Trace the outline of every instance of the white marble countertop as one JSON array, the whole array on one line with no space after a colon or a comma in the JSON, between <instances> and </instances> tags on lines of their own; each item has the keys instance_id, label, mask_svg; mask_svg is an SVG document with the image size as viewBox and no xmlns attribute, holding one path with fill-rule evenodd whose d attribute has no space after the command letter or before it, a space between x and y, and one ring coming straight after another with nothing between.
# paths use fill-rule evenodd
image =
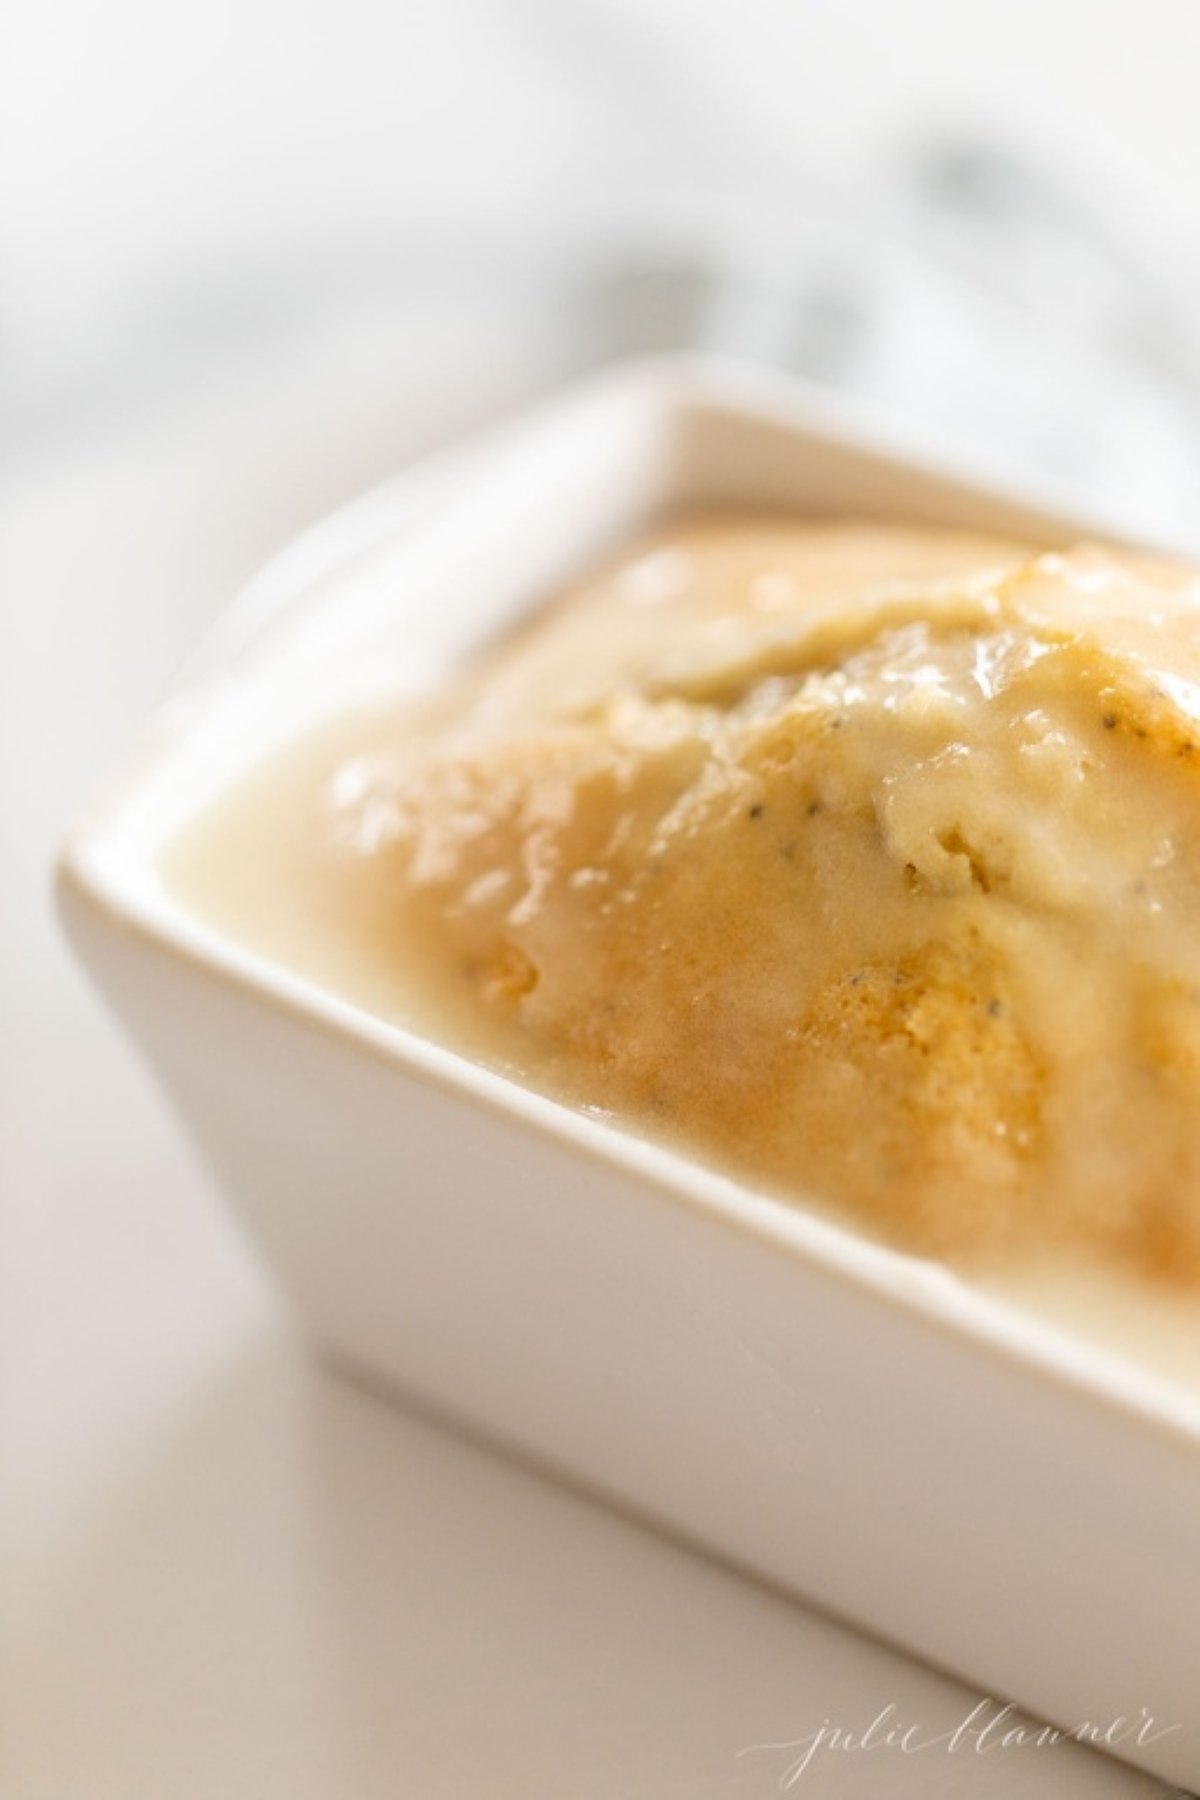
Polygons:
<instances>
[{"instance_id":1,"label":"white marble countertop","mask_svg":"<svg viewBox=\"0 0 1200 1800\"><path fill-rule=\"evenodd\" d=\"M321 511L542 384L570 354L518 295L465 338L439 305L417 320L341 306L268 347L257 340L124 399L86 389L65 423L35 365L103 316L119 317L120 241L187 274L166 191L129 120L116 119L62 205L93 224L46 251L58 312L39 313L35 224L65 170L59 127L75 95L89 132L106 116L98 94L148 32L166 51L174 84L143 105L141 123L174 154L196 138L199 101L186 82L190 52L251 137L243 89L212 76L224 31L281 120L279 146L246 176L261 212L289 155L309 145L270 46L276 6L217 4L179 28L137 0L101 10L116 29L96 70L85 56L95 8L20 4L14 14L33 62L23 142L45 154L5 229L28 254L0 312L29 354L29 428L3 493L0 674L0 959L6 1002L0 1045L0 1794L11 1800L386 1800L419 1797L767 1796L782 1789L832 1796L989 1796L1131 1800L1160 1786L1078 1747L980 1751L972 1735L906 1755L886 1731L914 1724L919 1741L952 1732L987 1699L334 1379L310 1363L135 1057L68 962L49 911L49 865L61 826L222 603L274 546ZM1126 119L1133 158L1184 206L1197 143L1190 57L1161 49L1164 34L1195 29L1187 5L854 4L799 10L759 1L742 17L764 33L761 117L778 132L798 108L815 162L834 168L869 123L880 132L919 109L928 91L1003 94L1026 77L1048 94L1073 70L1075 111ZM197 243L222 254L255 213L225 214L189 164L181 174ZM362 75L373 162L386 147L387 86L376 67ZM800 1773L804 1741L825 1726L860 1735L878 1719L873 1749L819 1750ZM692 56L702 81L723 58L721 9L705 8ZM320 88L317 48L306 42L295 78L306 106ZM491 22L489 44L513 62L537 55ZM505 176L517 182L538 144L506 151ZM699 14L664 4L658 41ZM289 188L282 213L303 237L303 194ZM355 129L344 94L326 124L332 136ZM356 199L360 225L383 204L369 182ZM220 180L236 184L236 157L219 145ZM731 57L735 85L749 66L742 34ZM786 40L797 60L792 90L777 50ZM345 29L365 32L371 19L352 5ZM136 171L123 205L111 185Z\"/></svg>"}]
</instances>

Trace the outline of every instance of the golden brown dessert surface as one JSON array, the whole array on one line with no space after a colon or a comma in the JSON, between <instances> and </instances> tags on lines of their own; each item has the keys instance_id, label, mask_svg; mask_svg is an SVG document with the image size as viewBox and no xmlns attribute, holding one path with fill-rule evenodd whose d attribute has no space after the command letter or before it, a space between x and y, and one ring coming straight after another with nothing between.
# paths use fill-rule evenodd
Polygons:
<instances>
[{"instance_id":1,"label":"golden brown dessert surface","mask_svg":"<svg viewBox=\"0 0 1200 1800\"><path fill-rule=\"evenodd\" d=\"M672 520L502 644L420 725L356 718L259 776L169 852L164 872L178 892L256 947L457 1049L776 1192L829 1201L896 1244L968 1263L1073 1247L1179 1283L1200 1284L1200 595L1193 573L1088 548L1052 555L1012 543L871 523L722 514Z\"/></svg>"}]
</instances>

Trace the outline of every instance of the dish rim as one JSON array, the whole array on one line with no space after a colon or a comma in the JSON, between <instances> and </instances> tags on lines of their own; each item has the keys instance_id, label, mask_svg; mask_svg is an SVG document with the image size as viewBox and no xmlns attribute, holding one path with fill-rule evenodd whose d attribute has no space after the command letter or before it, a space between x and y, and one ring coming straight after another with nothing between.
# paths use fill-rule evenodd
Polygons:
<instances>
[{"instance_id":1,"label":"dish rim","mask_svg":"<svg viewBox=\"0 0 1200 1800\"><path fill-rule=\"evenodd\" d=\"M611 369L527 410L516 420L386 480L300 534L263 568L219 616L104 788L69 830L55 865L55 891L69 929L74 908L201 978L398 1069L417 1083L470 1102L640 1183L685 1212L805 1263L826 1279L906 1313L915 1324L1068 1390L1091 1404L1191 1450L1200 1445L1200 1396L986 1292L942 1262L893 1248L796 1200L760 1190L630 1130L559 1101L378 1015L230 938L171 896L154 874L154 858L128 853L116 824L155 764L193 724L182 700L205 705L207 687L318 585L368 550L401 534L429 507L455 495L522 446L613 396L660 411L697 404L784 426L957 489L960 495L1008 505L1044 519L1048 528L1130 542L1039 484L1037 490L987 473L977 460L967 471L953 467L868 407L813 391L791 377L691 356L643 359Z\"/></svg>"}]
</instances>

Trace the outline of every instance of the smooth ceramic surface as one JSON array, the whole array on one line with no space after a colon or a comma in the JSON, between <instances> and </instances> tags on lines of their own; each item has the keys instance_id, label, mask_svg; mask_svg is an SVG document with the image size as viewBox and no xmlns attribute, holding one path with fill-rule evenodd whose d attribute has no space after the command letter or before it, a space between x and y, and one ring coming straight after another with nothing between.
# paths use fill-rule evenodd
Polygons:
<instances>
[{"instance_id":1,"label":"smooth ceramic surface","mask_svg":"<svg viewBox=\"0 0 1200 1800\"><path fill-rule=\"evenodd\" d=\"M635 371L553 408L446 466L418 508L385 490L307 541L232 617L65 853L61 891L67 926L94 975L150 1056L207 1160L220 1174L317 1341L329 1352L464 1419L787 1588L806 1595L1069 1728L1154 1719L1115 1742L1119 1753L1172 1780L1200 1775L1195 1617L1200 1615L1200 1419L1185 1398L984 1301L937 1267L898 1256L558 1107L364 1015L224 942L169 903L153 875L156 847L215 787L320 712L391 687L419 685L588 556L672 501L758 499L1070 538L1081 523L923 468L777 384L679 364ZM404 668L381 664L379 645L400 630Z\"/></svg>"}]
</instances>

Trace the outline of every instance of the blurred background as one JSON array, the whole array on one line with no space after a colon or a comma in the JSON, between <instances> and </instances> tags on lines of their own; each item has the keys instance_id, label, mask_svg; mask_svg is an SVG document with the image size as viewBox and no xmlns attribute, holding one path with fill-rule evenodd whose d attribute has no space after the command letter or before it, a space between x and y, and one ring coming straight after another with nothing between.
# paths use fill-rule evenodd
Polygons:
<instances>
[{"instance_id":1,"label":"blurred background","mask_svg":"<svg viewBox=\"0 0 1200 1800\"><path fill-rule=\"evenodd\" d=\"M770 363L868 402L952 458L1068 488L1123 527L1200 551L1200 10L1188 0L732 0L213 0L189 8L141 0L3 0L0 16L0 949L5 1028L0 1037L0 1637L0 1792L23 1800L495 1793L766 1794L775 1776L735 1756L740 1743L797 1734L841 1704L855 1718L897 1693L928 1718L963 1716L954 1685L757 1592L313 1374L135 1062L66 962L49 913L48 869L63 826L215 613L279 541L358 490L577 372L641 350L693 347ZM1082 1753L1036 1769L1038 1794L1149 1793L1150 1785ZM836 1793L931 1793L934 1770L849 1760ZM955 1770L955 1793L1017 1792L1012 1764Z\"/></svg>"},{"instance_id":2,"label":"blurred background","mask_svg":"<svg viewBox=\"0 0 1200 1800\"><path fill-rule=\"evenodd\" d=\"M441 0L437 7L356 0L284 10L273 0L220 0L187 10L145 1L7 0L2 284L3 418L25 465L159 408L284 404L279 388L303 368L307 418L348 433L365 465L372 429L394 458L576 368L641 349L690 344L775 361L820 380L858 389L932 427L1080 480L1160 529L1186 529L1200 379L1200 335L1190 302L1197 270L1195 78L1200 22L1182 1L949 0Z\"/></svg>"}]
</instances>

